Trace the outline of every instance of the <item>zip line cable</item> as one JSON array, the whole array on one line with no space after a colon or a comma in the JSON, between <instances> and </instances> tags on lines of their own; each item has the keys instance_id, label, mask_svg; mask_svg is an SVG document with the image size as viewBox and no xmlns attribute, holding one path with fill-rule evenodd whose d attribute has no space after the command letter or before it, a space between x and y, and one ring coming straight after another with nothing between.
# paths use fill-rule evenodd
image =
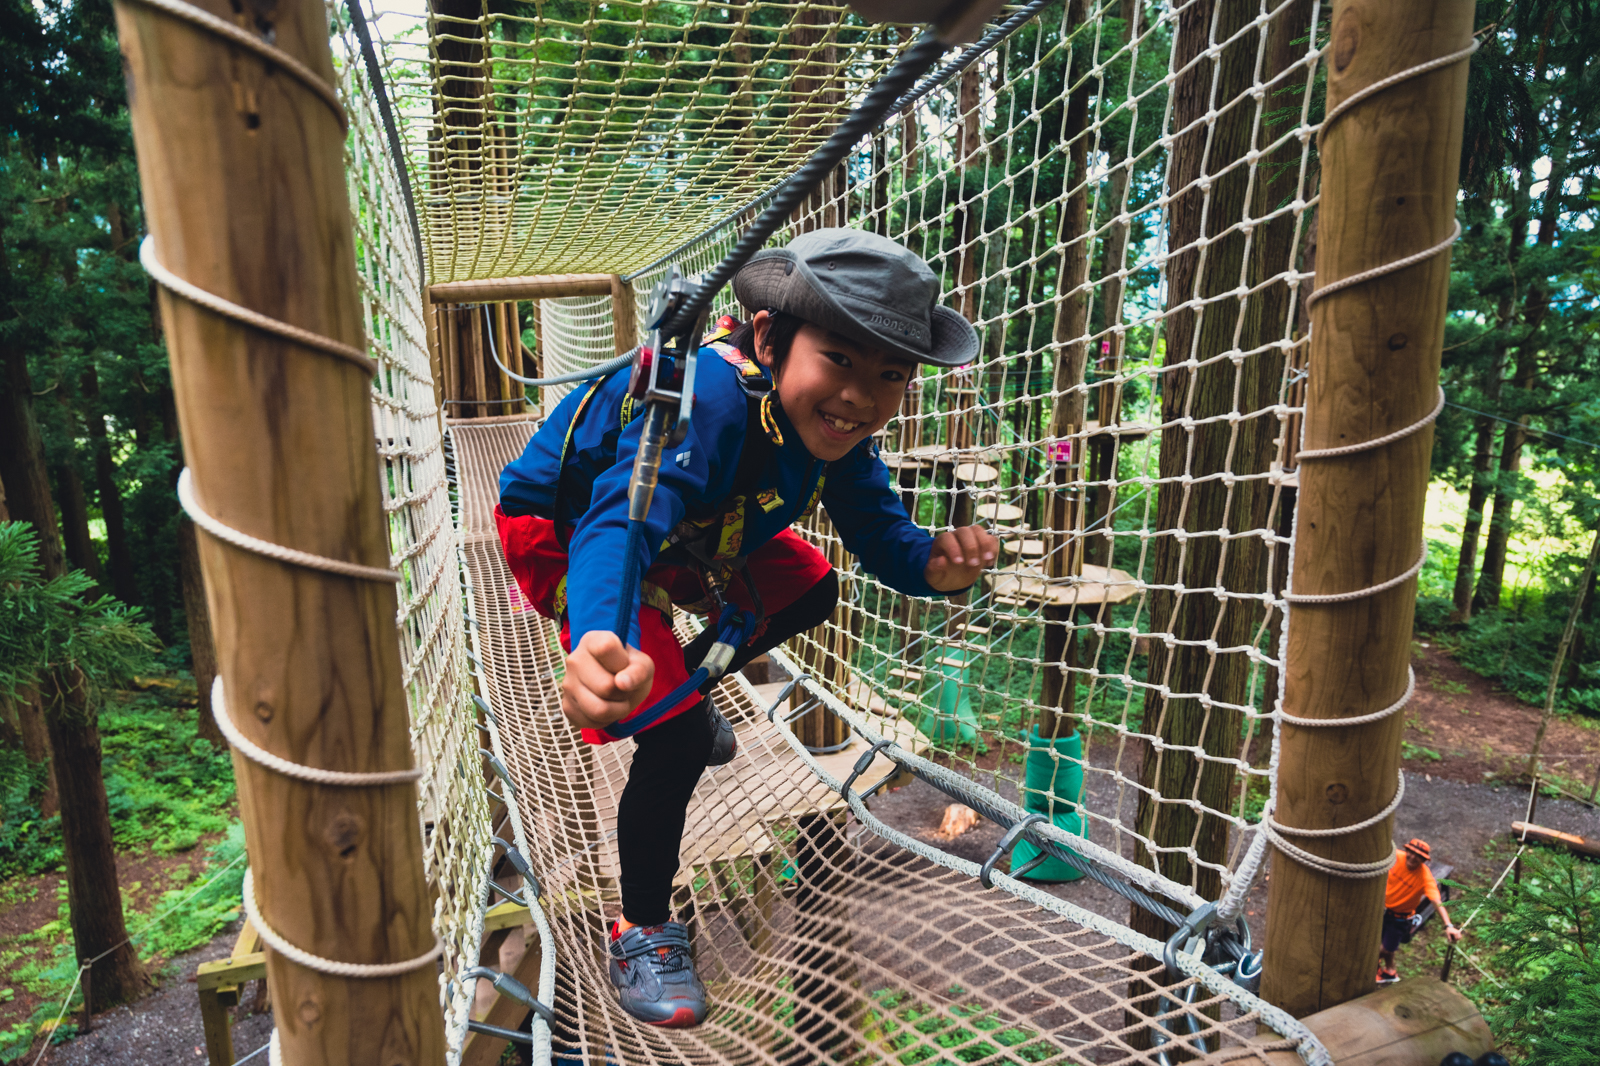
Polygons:
<instances>
[{"instance_id":1,"label":"zip line cable","mask_svg":"<svg viewBox=\"0 0 1600 1066\"><path fill-rule=\"evenodd\" d=\"M404 153L382 71L368 25L360 6L360 0L346 0L346 8L361 46L368 77L368 81L378 107L392 161L396 171L416 247L419 279L426 277L426 260L419 222Z\"/></svg>"}]
</instances>

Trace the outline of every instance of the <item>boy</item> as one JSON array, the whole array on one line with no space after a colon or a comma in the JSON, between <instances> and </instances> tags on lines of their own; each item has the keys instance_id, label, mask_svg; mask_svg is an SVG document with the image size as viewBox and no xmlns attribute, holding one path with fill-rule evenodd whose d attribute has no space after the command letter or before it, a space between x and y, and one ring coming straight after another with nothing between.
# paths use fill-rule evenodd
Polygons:
<instances>
[{"instance_id":1,"label":"boy","mask_svg":"<svg viewBox=\"0 0 1600 1066\"><path fill-rule=\"evenodd\" d=\"M616 739L605 730L662 698L687 679L715 640L715 620L685 649L671 631L671 604L709 613L724 598L764 619L728 670L829 618L837 600L837 578L823 555L788 528L821 501L848 548L884 583L908 595L930 596L965 590L996 557L996 539L976 525L931 536L911 522L870 439L894 414L919 363L956 367L971 361L979 348L975 331L959 314L937 305L938 278L919 257L884 237L836 228L805 233L783 249L759 252L734 278L735 295L754 317L743 327L726 320L701 351L693 419L686 440L666 455L646 524L640 591L626 645L614 633L626 541L628 484L640 435L624 372L568 395L502 476L497 522L511 571L538 611L560 621L567 658L561 710L591 744ZM623 918L611 927L610 971L624 1010L642 1022L667 1027L696 1026L707 1013L705 990L693 971L685 927L669 920L671 890L689 798L704 768L733 758L732 732L707 695L693 693L634 738L637 748L616 817Z\"/></svg>"},{"instance_id":2,"label":"boy","mask_svg":"<svg viewBox=\"0 0 1600 1066\"><path fill-rule=\"evenodd\" d=\"M1384 914L1381 936L1380 963L1376 979L1379 984L1393 983L1399 979L1394 966L1394 956L1400 944L1409 943L1417 927L1415 916L1418 907L1424 898L1432 902L1445 923L1446 933L1452 943L1461 939L1463 933L1452 923L1442 900L1437 882L1427 865L1431 852L1429 844L1421 839L1411 839L1397 855L1387 877Z\"/></svg>"}]
</instances>

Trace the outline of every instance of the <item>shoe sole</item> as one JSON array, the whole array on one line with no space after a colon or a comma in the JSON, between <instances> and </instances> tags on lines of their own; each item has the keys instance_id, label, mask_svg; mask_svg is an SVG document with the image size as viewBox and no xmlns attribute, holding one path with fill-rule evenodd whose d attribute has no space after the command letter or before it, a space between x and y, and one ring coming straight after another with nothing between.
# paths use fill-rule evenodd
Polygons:
<instances>
[{"instance_id":1,"label":"shoe sole","mask_svg":"<svg viewBox=\"0 0 1600 1066\"><path fill-rule=\"evenodd\" d=\"M692 1008L684 1007L677 1009L671 1018L647 1023L655 1027L676 1029L683 1028L691 1028L697 1026L700 1022Z\"/></svg>"}]
</instances>

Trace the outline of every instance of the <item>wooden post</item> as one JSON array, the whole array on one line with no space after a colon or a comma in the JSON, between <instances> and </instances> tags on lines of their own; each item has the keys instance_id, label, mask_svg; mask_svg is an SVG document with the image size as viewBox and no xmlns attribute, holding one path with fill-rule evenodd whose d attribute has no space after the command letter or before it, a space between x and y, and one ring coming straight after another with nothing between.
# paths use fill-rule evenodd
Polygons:
<instances>
[{"instance_id":1,"label":"wooden post","mask_svg":"<svg viewBox=\"0 0 1600 1066\"><path fill-rule=\"evenodd\" d=\"M1402 81L1357 104L1326 132L1317 287L1428 250L1450 236L1454 225L1467 73L1465 61ZM1314 304L1304 446L1308 451L1361 443L1413 426L1435 407L1451 256L1443 252L1401 270L1332 293ZM1301 595L1355 592L1403 575L1418 559L1433 432L1426 428L1383 446L1337 457L1302 461L1292 588ZM1315 871L1278 852L1269 891L1263 998L1300 1017L1372 991L1383 906L1384 878L1348 879ZM1387 591L1343 602L1296 605L1289 616L1285 710L1294 716L1323 719L1362 716L1391 705L1406 689L1416 583L1409 580ZM1366 822L1389 804L1395 793L1405 715L1396 713L1368 725L1346 728L1283 728L1276 819L1287 827L1325 829ZM1328 109L1374 82L1469 45L1474 8L1470 0L1394 4L1379 0L1335 0L1328 70ZM1392 817L1366 829L1338 836L1293 838L1307 852L1343 862L1377 862L1392 854Z\"/></svg>"},{"instance_id":2,"label":"wooden post","mask_svg":"<svg viewBox=\"0 0 1600 1066\"><path fill-rule=\"evenodd\" d=\"M143 194L157 259L172 273L245 308L350 346L365 344L339 120L327 101L277 64L206 29L142 3L117 3L116 14ZM367 374L349 362L218 315L162 290L161 303L183 443L198 502L218 521L275 544L376 568L390 566ZM412 766L393 584L288 565L202 535L199 546L228 714L251 741L292 762L321 769L370 773ZM267 769L235 752L234 767L257 899L268 927L313 956L355 964L397 963L421 957L434 945L414 783L362 788L317 785ZM301 1066L433 1066L445 1058L437 969L432 962L392 979L330 977L269 950L266 965L284 1061ZM201 0L198 6L299 59L322 83L333 84L326 8L313 0L252 7L244 17L222 0Z\"/></svg>"},{"instance_id":3,"label":"wooden post","mask_svg":"<svg viewBox=\"0 0 1600 1066\"><path fill-rule=\"evenodd\" d=\"M610 293L612 301L614 344L617 355L628 353L638 342L637 309L631 284L622 280L621 276L611 275L610 280Z\"/></svg>"}]
</instances>

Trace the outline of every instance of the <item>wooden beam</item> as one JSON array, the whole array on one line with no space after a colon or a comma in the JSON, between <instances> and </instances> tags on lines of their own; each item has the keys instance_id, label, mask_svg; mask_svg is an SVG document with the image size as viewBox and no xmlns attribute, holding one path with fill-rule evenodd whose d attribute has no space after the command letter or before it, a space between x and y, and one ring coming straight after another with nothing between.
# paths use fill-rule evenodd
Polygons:
<instances>
[{"instance_id":1,"label":"wooden beam","mask_svg":"<svg viewBox=\"0 0 1600 1066\"><path fill-rule=\"evenodd\" d=\"M1335 1066L1437 1066L1449 1052L1459 1051L1474 1059L1495 1048L1488 1026L1472 1003L1454 988L1430 976L1403 981L1302 1019L1328 1051ZM1304 1066L1298 1054L1292 1051L1268 1052L1267 1059L1271 1066Z\"/></svg>"},{"instance_id":2,"label":"wooden beam","mask_svg":"<svg viewBox=\"0 0 1600 1066\"><path fill-rule=\"evenodd\" d=\"M482 303L565 297L612 295L614 274L554 274L436 283L428 288L428 299L434 303Z\"/></svg>"},{"instance_id":3,"label":"wooden beam","mask_svg":"<svg viewBox=\"0 0 1600 1066\"><path fill-rule=\"evenodd\" d=\"M363 346L363 298L356 268L340 117L324 98L275 63L207 29L143 3L117 3L115 12L142 188L155 257L172 273L245 308L349 346ZM162 289L161 312L183 445L197 502L220 522L274 544L375 568L391 565L367 373L352 363L209 311ZM407 700L402 682L395 584L294 566L241 550L201 532L199 548L227 708L237 728L257 745L293 763L331 771L388 772L412 767ZM318 785L268 769L234 751L233 763L256 895L266 925L314 957L360 964L399 963L422 956L434 947L414 783L359 788ZM435 964L381 981L323 974L269 950L265 962L284 1061L301 1066L388 1066L442 1062L446 1051ZM317 0L251 8L247 31L291 55L326 85L335 84L326 8ZM234 26L237 12L224 0L196 0L206 12Z\"/></svg>"},{"instance_id":4,"label":"wooden beam","mask_svg":"<svg viewBox=\"0 0 1600 1066\"><path fill-rule=\"evenodd\" d=\"M1319 288L1436 246L1454 231L1467 73L1464 61L1400 82L1357 104L1325 132L1317 282ZM1313 304L1304 447L1309 451L1358 444L1414 426L1436 407L1450 262L1447 251L1401 270L1333 292ZM1426 427L1378 448L1301 462L1292 589L1302 595L1359 592L1403 575L1418 561L1434 432ZM1273 858L1268 901L1263 998L1300 1017L1371 992L1383 915L1384 876L1354 879L1321 872L1278 852ZM1327 720L1370 715L1394 703L1406 691L1416 585L1414 578L1380 593L1339 602L1295 604L1288 625L1285 712L1298 717ZM1283 726L1276 818L1285 827L1326 831L1369 821L1391 803L1396 790L1404 715L1396 713L1366 725L1343 728ZM1335 0L1328 64L1327 111L1372 83L1469 45L1475 8L1470 0L1396 4L1381 0ZM1294 843L1317 856L1348 863L1385 862L1392 854L1393 815L1356 832L1324 837L1292 836Z\"/></svg>"}]
</instances>

